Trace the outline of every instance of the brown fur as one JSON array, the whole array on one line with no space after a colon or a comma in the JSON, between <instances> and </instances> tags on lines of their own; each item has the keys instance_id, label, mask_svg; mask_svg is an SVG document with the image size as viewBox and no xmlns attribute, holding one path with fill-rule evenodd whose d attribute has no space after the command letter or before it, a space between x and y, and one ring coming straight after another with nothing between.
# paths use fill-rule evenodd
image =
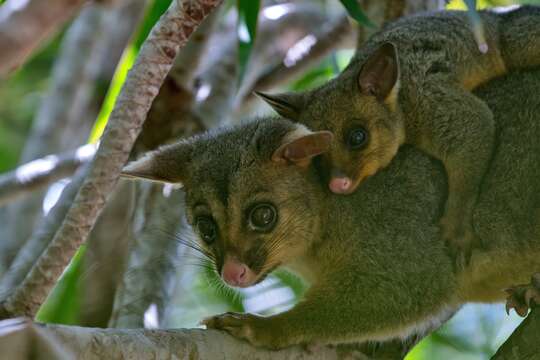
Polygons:
<instances>
[{"instance_id":1,"label":"brown fur","mask_svg":"<svg viewBox=\"0 0 540 360\"><path fill-rule=\"evenodd\" d=\"M443 166L412 146L402 146L390 165L365 181L362 187L349 196L336 196L327 189L318 159L309 156L325 148L313 149L310 142L306 148L309 165L299 164L297 156L285 161L275 159L276 151L288 144L303 146L302 136L318 136L285 119L261 119L232 128L224 128L159 149L126 168L127 174L161 181L182 182L186 188L186 204L189 222L196 227L198 217L206 217L215 222L218 236L211 244L201 240L200 251L212 260L217 272L221 272L224 257L233 256L249 266L260 281L276 266L289 266L312 284L305 298L293 308L279 315L264 317L247 314L224 314L205 320L208 327L221 329L256 345L277 348L296 344L316 342L325 344L405 337L433 326L462 304L469 301L502 301L505 296L503 289L517 283L525 283L540 266L540 97L540 72L515 74L493 82L476 93L494 110L497 138L493 159L489 166L474 211L474 220L476 233L490 244L489 249L473 251L470 267L456 275L436 225L445 201L447 185ZM256 231L249 227L250 209L261 203L274 205L278 215L275 227L269 231ZM328 135L321 133L320 141L328 141Z\"/></svg>"},{"instance_id":2,"label":"brown fur","mask_svg":"<svg viewBox=\"0 0 540 360\"><path fill-rule=\"evenodd\" d=\"M540 7L526 6L506 13L496 14L490 11L479 12L485 28L488 51L485 55L480 52L465 12L449 11L421 14L397 20L372 37L357 53L345 71L336 78L321 87L302 94L261 95L283 116L302 123L313 129L329 130L335 134L336 144L326 158L330 172L343 173L352 179L353 186L346 193L350 193L368 177L387 166L394 157L399 146L406 143L416 146L443 162L448 176L449 194L444 215L441 222L445 238L461 266L466 263L472 248L482 245L472 228L472 213L481 181L493 152L495 131L492 112L483 101L469 91L511 69L540 65ZM369 134L367 145L356 151L347 145L348 133L361 125Z\"/></svg>"}]
</instances>

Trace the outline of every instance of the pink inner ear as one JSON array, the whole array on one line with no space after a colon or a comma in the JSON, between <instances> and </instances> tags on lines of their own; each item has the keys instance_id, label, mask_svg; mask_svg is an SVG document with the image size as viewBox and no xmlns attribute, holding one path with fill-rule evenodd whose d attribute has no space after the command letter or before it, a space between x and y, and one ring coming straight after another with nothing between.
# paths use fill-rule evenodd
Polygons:
<instances>
[{"instance_id":1,"label":"pink inner ear","mask_svg":"<svg viewBox=\"0 0 540 360\"><path fill-rule=\"evenodd\" d=\"M323 153L329 150L333 136L331 132L325 131L320 131L300 137L288 143L281 145L274 153L271 160L278 162L291 162L303 166L309 165L311 159L315 156Z\"/></svg>"}]
</instances>

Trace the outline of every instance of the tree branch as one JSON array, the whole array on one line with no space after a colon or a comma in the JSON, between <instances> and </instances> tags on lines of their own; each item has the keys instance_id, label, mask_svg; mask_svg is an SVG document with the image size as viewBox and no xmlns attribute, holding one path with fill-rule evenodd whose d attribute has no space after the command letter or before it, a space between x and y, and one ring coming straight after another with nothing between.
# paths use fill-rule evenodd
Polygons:
<instances>
[{"instance_id":1,"label":"tree branch","mask_svg":"<svg viewBox=\"0 0 540 360\"><path fill-rule=\"evenodd\" d=\"M1 206L31 191L42 188L60 179L71 176L78 169L80 165L89 161L93 156L95 152L95 145L91 144L80 147L77 150L57 155L50 155L41 159L35 160L23 165L12 171L4 174L0 176L0 206Z\"/></svg>"},{"instance_id":2,"label":"tree branch","mask_svg":"<svg viewBox=\"0 0 540 360\"><path fill-rule=\"evenodd\" d=\"M171 67L178 50L206 16L221 3L221 0L175 0L153 29L147 40L143 45L136 62L130 71L109 120L100 146L91 165L90 172L80 189L61 227L46 250L38 260L23 282L2 304L3 313L33 316L80 245L84 242L118 179L121 169L126 162L134 142L141 129L145 117L164 79Z\"/></svg>"},{"instance_id":3,"label":"tree branch","mask_svg":"<svg viewBox=\"0 0 540 360\"><path fill-rule=\"evenodd\" d=\"M24 279L28 274L37 260L52 240L55 233L59 229L66 214L74 198L88 171L88 165L80 168L69 184L65 187L59 199L55 205L43 219L30 239L18 253L8 270L0 280L0 301L6 298ZM32 292L32 289L27 290Z\"/></svg>"},{"instance_id":4,"label":"tree branch","mask_svg":"<svg viewBox=\"0 0 540 360\"><path fill-rule=\"evenodd\" d=\"M185 330L112 329L101 329L70 326L33 324L25 319L14 319L0 322L0 346L4 354L9 354L11 360L28 360L33 353L33 359L46 359L57 358L48 356L62 354L63 358L83 360L90 359L154 359L159 358L190 359L233 359L237 360L250 359L298 359L339 359L341 354L335 349L324 347L310 353L299 346L277 351L271 351L252 347L246 342L237 340L223 332L197 329ZM21 352L20 343L26 344L23 348L29 352ZM356 359L369 359L358 353ZM44 353L43 349L52 349Z\"/></svg>"}]
</instances>

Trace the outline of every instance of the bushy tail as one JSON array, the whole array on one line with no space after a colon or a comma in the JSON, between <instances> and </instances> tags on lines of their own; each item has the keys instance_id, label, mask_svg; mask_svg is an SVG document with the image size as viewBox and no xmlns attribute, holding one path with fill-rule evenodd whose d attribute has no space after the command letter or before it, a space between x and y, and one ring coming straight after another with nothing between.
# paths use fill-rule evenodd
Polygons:
<instances>
[{"instance_id":1,"label":"bushy tail","mask_svg":"<svg viewBox=\"0 0 540 360\"><path fill-rule=\"evenodd\" d=\"M501 20L499 24L500 34L500 39L502 56L508 70L519 68L533 67L540 65L540 6L525 5L505 13L500 14Z\"/></svg>"}]
</instances>

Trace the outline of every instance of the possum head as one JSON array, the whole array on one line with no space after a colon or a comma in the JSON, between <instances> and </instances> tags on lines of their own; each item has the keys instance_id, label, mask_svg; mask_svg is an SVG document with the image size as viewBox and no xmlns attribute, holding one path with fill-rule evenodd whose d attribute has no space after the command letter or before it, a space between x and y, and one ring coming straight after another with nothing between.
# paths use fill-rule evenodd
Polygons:
<instances>
[{"instance_id":1,"label":"possum head","mask_svg":"<svg viewBox=\"0 0 540 360\"><path fill-rule=\"evenodd\" d=\"M201 245L223 280L230 286L247 287L262 281L273 269L302 257L316 240L319 227L319 209L316 187L321 188L317 173L312 164L313 158L329 150L333 135L326 131L312 132L302 125L293 123L283 119L261 119L238 127L219 129L161 148L126 166L123 172L124 176L185 185L186 194L187 219L200 240Z\"/></svg>"}]
</instances>

